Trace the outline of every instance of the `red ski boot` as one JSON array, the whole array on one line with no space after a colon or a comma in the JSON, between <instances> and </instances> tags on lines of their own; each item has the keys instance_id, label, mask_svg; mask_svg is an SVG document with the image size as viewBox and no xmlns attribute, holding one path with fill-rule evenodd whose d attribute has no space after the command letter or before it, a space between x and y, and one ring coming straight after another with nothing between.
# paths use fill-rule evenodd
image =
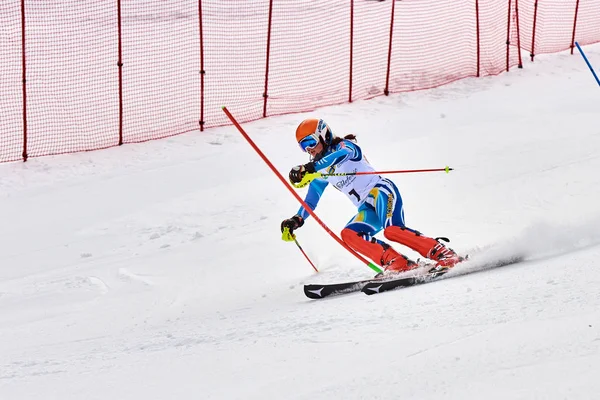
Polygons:
<instances>
[{"instance_id":1,"label":"red ski boot","mask_svg":"<svg viewBox=\"0 0 600 400\"><path fill-rule=\"evenodd\" d=\"M450 242L447 238L442 237L434 238L438 242L430 251L430 256L427 258L437 261L434 269L438 271L440 270L453 268L457 264L465 260L464 258L458 255L455 251L450 248L446 247L441 241Z\"/></svg>"},{"instance_id":2,"label":"red ski boot","mask_svg":"<svg viewBox=\"0 0 600 400\"><path fill-rule=\"evenodd\" d=\"M436 262L434 269L447 269L451 268L458 263L464 260L463 258L458 256L453 250L445 246L441 241L449 242L448 238L440 237L435 239L424 236L417 231L402 227L394 226L390 226L384 230L385 237L389 239L407 246L416 251L424 257Z\"/></svg>"},{"instance_id":3,"label":"red ski boot","mask_svg":"<svg viewBox=\"0 0 600 400\"><path fill-rule=\"evenodd\" d=\"M384 251L381 261L383 266L385 267L384 271L387 272L399 273L408 271L418 267L418 264L410 259L394 250L390 245Z\"/></svg>"},{"instance_id":4,"label":"red ski boot","mask_svg":"<svg viewBox=\"0 0 600 400\"><path fill-rule=\"evenodd\" d=\"M375 239L367 240L363 239L363 234L360 234L350 229L346 228L341 231L342 240L351 248L359 253L368 257L375 263L383 267L384 271L389 271L393 273L398 273L410 270L417 267L417 264L399 253L386 243Z\"/></svg>"}]
</instances>

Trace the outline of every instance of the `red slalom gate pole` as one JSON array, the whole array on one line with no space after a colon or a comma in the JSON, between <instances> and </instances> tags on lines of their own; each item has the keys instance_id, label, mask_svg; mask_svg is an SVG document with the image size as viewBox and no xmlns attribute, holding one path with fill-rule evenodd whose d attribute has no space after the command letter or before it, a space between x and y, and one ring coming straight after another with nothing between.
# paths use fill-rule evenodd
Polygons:
<instances>
[{"instance_id":1,"label":"red slalom gate pole","mask_svg":"<svg viewBox=\"0 0 600 400\"><path fill-rule=\"evenodd\" d=\"M383 271L378 266L366 259L346 245L336 234L332 232L326 224L321 221L321 220L297 193L291 187L270 161L258 147L244 130L227 108L223 105L222 109L229 119L251 146L269 167L277 177L304 208L325 230L333 238L343 247L362 262L374 271L378 273Z\"/></svg>"}]
</instances>

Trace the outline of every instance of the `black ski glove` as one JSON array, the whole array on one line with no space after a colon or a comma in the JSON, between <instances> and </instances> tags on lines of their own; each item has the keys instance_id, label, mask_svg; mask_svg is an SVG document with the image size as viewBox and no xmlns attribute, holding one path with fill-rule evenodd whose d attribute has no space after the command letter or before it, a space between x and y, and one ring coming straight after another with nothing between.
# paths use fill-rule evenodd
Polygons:
<instances>
[{"instance_id":1,"label":"black ski glove","mask_svg":"<svg viewBox=\"0 0 600 400\"><path fill-rule=\"evenodd\" d=\"M289 219L285 219L281 224L281 232L285 234L285 229L287 228L290 236L292 236L294 230L300 227L304 224L304 220L301 216L297 215L295 215ZM286 238L286 234L282 237L287 241Z\"/></svg>"},{"instance_id":2,"label":"black ski glove","mask_svg":"<svg viewBox=\"0 0 600 400\"><path fill-rule=\"evenodd\" d=\"M315 171L314 163L313 162L309 162L309 163L302 165L296 166L292 168L289 174L289 178L292 183L298 183L302 181L302 179L306 173L314 173Z\"/></svg>"}]
</instances>

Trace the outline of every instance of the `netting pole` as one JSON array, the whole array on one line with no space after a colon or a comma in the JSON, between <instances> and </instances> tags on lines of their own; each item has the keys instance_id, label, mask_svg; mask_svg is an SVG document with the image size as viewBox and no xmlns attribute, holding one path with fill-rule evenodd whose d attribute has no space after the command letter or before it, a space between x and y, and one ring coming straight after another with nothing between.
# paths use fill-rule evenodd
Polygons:
<instances>
[{"instance_id":1,"label":"netting pole","mask_svg":"<svg viewBox=\"0 0 600 400\"><path fill-rule=\"evenodd\" d=\"M510 36L511 20L511 16L512 0L508 0L508 9L507 24L507 28L506 49L506 69L507 73L509 71L510 63Z\"/></svg>"},{"instance_id":2,"label":"netting pole","mask_svg":"<svg viewBox=\"0 0 600 400\"><path fill-rule=\"evenodd\" d=\"M530 55L532 63L534 61L535 51L535 38L537 22L537 20L538 0L535 0L534 5L534 15L533 19L532 38L531 51Z\"/></svg>"},{"instance_id":3,"label":"netting pole","mask_svg":"<svg viewBox=\"0 0 600 400\"><path fill-rule=\"evenodd\" d=\"M267 117L266 116L267 110L268 86L269 68L270 52L271 32L272 22L272 18L273 0L270 0L269 3L268 29L267 35L266 56L265 81L263 96L264 100L263 107L263 118Z\"/></svg>"},{"instance_id":4,"label":"netting pole","mask_svg":"<svg viewBox=\"0 0 600 400\"><path fill-rule=\"evenodd\" d=\"M121 6L121 0L117 0L117 8L118 30L118 68L119 90L119 139L118 144L119 146L123 144L123 78L122 45L122 29Z\"/></svg>"},{"instance_id":5,"label":"netting pole","mask_svg":"<svg viewBox=\"0 0 600 400\"><path fill-rule=\"evenodd\" d=\"M571 55L575 54L574 53L575 40L576 28L577 21L578 15L579 0L577 0L575 10L574 21L573 26L572 37L572 41L570 47L571 51Z\"/></svg>"},{"instance_id":6,"label":"netting pole","mask_svg":"<svg viewBox=\"0 0 600 400\"><path fill-rule=\"evenodd\" d=\"M387 65L386 78L386 82L384 92L385 96L389 95L389 81L391 62L392 45L393 33L394 19L395 5L395 1L392 1L391 11L390 28L389 41L388 56Z\"/></svg>"},{"instance_id":7,"label":"netting pole","mask_svg":"<svg viewBox=\"0 0 600 400\"><path fill-rule=\"evenodd\" d=\"M27 107L26 74L26 48L25 9L25 0L21 0L21 24L22 58L22 84L23 106L23 148L22 157L24 162L27 161L28 156L27 151Z\"/></svg>"},{"instance_id":8,"label":"netting pole","mask_svg":"<svg viewBox=\"0 0 600 400\"><path fill-rule=\"evenodd\" d=\"M198 0L199 31L200 57L200 117L199 124L201 133L204 129L204 123L205 125L204 116L204 79L205 75L204 64L203 41L203 29L202 6L202 0Z\"/></svg>"},{"instance_id":9,"label":"netting pole","mask_svg":"<svg viewBox=\"0 0 600 400\"><path fill-rule=\"evenodd\" d=\"M518 68L523 68L520 39L520 30L519 15L518 0L515 0L516 25L517 35L518 60Z\"/></svg>"},{"instance_id":10,"label":"netting pole","mask_svg":"<svg viewBox=\"0 0 600 400\"><path fill-rule=\"evenodd\" d=\"M480 64L481 66L480 57L480 28L479 7L479 0L475 0L476 23L476 27L477 57L477 70L476 77L480 77Z\"/></svg>"},{"instance_id":11,"label":"netting pole","mask_svg":"<svg viewBox=\"0 0 600 400\"><path fill-rule=\"evenodd\" d=\"M353 72L353 41L354 19L354 0L350 0L350 54L349 77L349 102L352 103L352 94Z\"/></svg>"}]
</instances>

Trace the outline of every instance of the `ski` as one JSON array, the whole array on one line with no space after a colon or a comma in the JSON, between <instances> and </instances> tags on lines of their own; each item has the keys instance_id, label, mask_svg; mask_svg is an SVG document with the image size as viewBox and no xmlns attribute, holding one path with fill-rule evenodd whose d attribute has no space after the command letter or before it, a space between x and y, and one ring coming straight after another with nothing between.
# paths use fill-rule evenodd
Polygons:
<instances>
[{"instance_id":1,"label":"ski","mask_svg":"<svg viewBox=\"0 0 600 400\"><path fill-rule=\"evenodd\" d=\"M352 293L360 291L368 295L370 295L400 288L413 286L428 283L439 278L449 272L462 267L461 263L453 268L437 270L431 269L426 269L427 272L417 275L395 279L389 276L341 283L327 284L310 284L304 285L304 294L311 299L321 299L326 297ZM526 258L521 255L510 256L510 257L498 260L481 263L471 264L477 269L474 271L468 271L452 276L458 276L482 270L494 268L514 264L522 261ZM421 267L427 267L426 263Z\"/></svg>"},{"instance_id":2,"label":"ski","mask_svg":"<svg viewBox=\"0 0 600 400\"><path fill-rule=\"evenodd\" d=\"M383 281L371 281L362 286L361 291L367 295L371 295L400 288L408 287L431 282L453 270L462 266L459 265L451 269L431 270L425 274ZM516 255L507 258L488 262L478 265L476 270L455 275L458 276L468 274L480 270L484 270L515 264L522 261L526 258L521 255Z\"/></svg>"},{"instance_id":3,"label":"ski","mask_svg":"<svg viewBox=\"0 0 600 400\"><path fill-rule=\"evenodd\" d=\"M359 291L368 283L377 280L373 279L369 279L333 284L310 284L304 285L304 292L307 297L311 299L320 299L331 296L355 292Z\"/></svg>"},{"instance_id":4,"label":"ski","mask_svg":"<svg viewBox=\"0 0 600 400\"><path fill-rule=\"evenodd\" d=\"M429 282L449 272L449 268L437 271L430 271L425 274L384 281L372 281L365 284L360 290L367 295L371 295L391 290L402 287L408 287Z\"/></svg>"},{"instance_id":5,"label":"ski","mask_svg":"<svg viewBox=\"0 0 600 400\"><path fill-rule=\"evenodd\" d=\"M393 275L384 275L379 277L361 280L329 284L310 284L304 285L304 292L307 297L311 299L321 299L326 297L351 293L358 292L362 290L365 285L372 283L380 283L395 279ZM420 263L418 268L428 270L434 266L430 263Z\"/></svg>"},{"instance_id":6,"label":"ski","mask_svg":"<svg viewBox=\"0 0 600 400\"><path fill-rule=\"evenodd\" d=\"M390 280L394 280L394 276L387 275L376 278L339 283L327 284L310 284L304 285L304 292L307 297L313 299L321 299L326 297L351 293L361 291L366 284L384 282ZM419 266L431 268L433 265L423 264Z\"/></svg>"}]
</instances>

